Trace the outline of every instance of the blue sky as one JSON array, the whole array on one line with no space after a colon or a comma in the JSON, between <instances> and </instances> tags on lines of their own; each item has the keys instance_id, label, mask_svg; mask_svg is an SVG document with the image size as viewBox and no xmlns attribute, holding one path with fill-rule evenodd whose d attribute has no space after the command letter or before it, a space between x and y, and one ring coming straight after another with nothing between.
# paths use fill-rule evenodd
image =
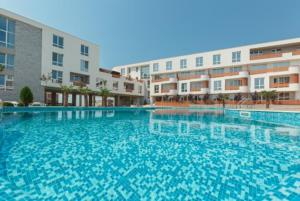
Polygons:
<instances>
[{"instance_id":1,"label":"blue sky","mask_svg":"<svg viewBox=\"0 0 300 201\"><path fill-rule=\"evenodd\" d=\"M300 0L294 0L25 0L0 0L0 7L4 8L85 39L100 45L100 67L108 67L173 56L243 45L248 44L296 37L300 37Z\"/></svg>"}]
</instances>

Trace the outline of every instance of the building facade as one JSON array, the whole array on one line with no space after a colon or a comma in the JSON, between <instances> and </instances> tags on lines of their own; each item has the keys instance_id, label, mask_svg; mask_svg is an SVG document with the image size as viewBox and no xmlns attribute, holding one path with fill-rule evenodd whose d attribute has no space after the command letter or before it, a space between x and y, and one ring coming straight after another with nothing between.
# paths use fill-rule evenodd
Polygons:
<instances>
[{"instance_id":1,"label":"building facade","mask_svg":"<svg viewBox=\"0 0 300 201\"><path fill-rule=\"evenodd\" d=\"M135 79L123 76L118 72L100 68L99 71L100 73L96 83L98 89L99 88L104 88L108 89L111 93L113 98L112 101L115 102L111 105L121 106L136 105L143 105L144 103L144 99L145 89L144 82L143 80Z\"/></svg>"},{"instance_id":2,"label":"building facade","mask_svg":"<svg viewBox=\"0 0 300 201\"><path fill-rule=\"evenodd\" d=\"M130 76L134 76L134 68L140 66L148 66L150 74L150 97L152 102L166 100L201 100L208 94L211 99L215 99L219 94L228 94L230 99L234 99L235 94L239 94L245 97L253 93L265 90L276 90L278 95L277 100L300 100L300 94L299 76L300 70L300 38L291 39L264 43L224 49L182 56L155 60L134 64L114 67L113 69L120 72L124 75Z\"/></svg>"},{"instance_id":3,"label":"building facade","mask_svg":"<svg viewBox=\"0 0 300 201\"><path fill-rule=\"evenodd\" d=\"M56 29L0 8L0 99L4 101L18 101L20 92L24 86L27 86L33 91L34 101L43 102L49 105L63 105L63 99L62 86L74 86L74 88L85 87L95 93L89 93L88 97L84 97L79 91L73 90L68 96L68 104L76 106L81 105L96 105L97 93L100 89L100 81L106 78L111 77L111 73L105 73L99 70L99 46L90 42ZM128 86L116 90L111 87L116 81L123 85L125 84L124 77L119 76L119 78L107 79L107 86L111 88L113 95L118 94L117 98L123 99L121 94L128 95L130 94L129 103L141 103L137 99L144 95L144 87L138 86L144 83L136 80L127 80ZM125 102L119 101L120 105ZM115 80L120 78L120 82ZM128 87L132 87L131 91Z\"/></svg>"}]
</instances>

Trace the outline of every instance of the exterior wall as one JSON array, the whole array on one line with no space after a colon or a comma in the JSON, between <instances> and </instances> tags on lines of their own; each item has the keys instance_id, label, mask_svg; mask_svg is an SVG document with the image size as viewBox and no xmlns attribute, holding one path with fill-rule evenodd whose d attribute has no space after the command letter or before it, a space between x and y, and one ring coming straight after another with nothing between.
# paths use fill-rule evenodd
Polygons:
<instances>
[{"instance_id":1,"label":"exterior wall","mask_svg":"<svg viewBox=\"0 0 300 201\"><path fill-rule=\"evenodd\" d=\"M113 69L120 72L122 68L126 69L133 66L150 65L150 74L152 78L151 82L150 93L151 97L168 95L172 96L179 95L201 95L207 93L215 95L222 93L233 94L240 93L245 94L263 90L271 90L274 88L270 88L269 79L272 76L276 76L294 74L299 74L300 64L300 38L296 38L286 40L250 45L213 51L193 54L144 62L114 67ZM191 72L192 77L194 72L203 70L208 72L209 88L204 88L197 92L190 91L190 86L191 82L205 80L205 77L192 78L183 80L172 78L164 78L154 82L153 79L155 75L163 76L170 73L174 73ZM252 73L249 69L249 66L256 65L276 63L277 62L290 62L289 66L286 67L277 71L273 70L269 70L269 72L256 74ZM299 86L299 82L291 83L286 87L279 87L274 89L280 92L292 92L295 94L295 98L300 99ZM228 68L231 67L242 67L242 71L235 73L227 72L219 76L213 76L210 71L213 69ZM165 93L161 92L162 84L171 83L178 83L178 90L171 93ZM265 77L265 88L260 90L254 89L254 79L258 77ZM226 87L226 80L230 79L239 79L243 81L243 85L237 88L235 87ZM240 52L240 61L236 62L232 60L232 52ZM216 80L221 80L221 90L215 91L213 87ZM213 64L213 55L221 55L221 60L220 64ZM203 57L203 65L196 67L196 57ZM181 83L187 83L188 92L181 92ZM181 68L180 63L181 59L186 59L187 63L186 68ZM254 56L250 53L255 50L261 50L263 54ZM166 70L166 62L172 61L172 70ZM154 85L159 85L160 93L154 93ZM153 70L153 64L159 64L159 70L155 72ZM278 54L271 51L278 48L282 49Z\"/></svg>"},{"instance_id":2,"label":"exterior wall","mask_svg":"<svg viewBox=\"0 0 300 201\"><path fill-rule=\"evenodd\" d=\"M0 90L0 99L11 101L18 101L20 89L24 86L30 86L34 96L34 101L44 102L44 86L48 88L56 88L59 90L61 84L64 85L70 85L74 83L70 81L70 72L76 73L89 76L89 83L87 86L92 90L97 90L96 85L96 77L99 71L99 47L94 44L76 37L69 34L47 26L35 21L0 8L0 14L15 21L16 21L15 40L15 49L0 48L0 52L8 52L15 55L15 67L13 71L4 70L4 73L14 75L14 89L10 91L6 91ZM57 83L50 81L45 82L40 80L43 75L47 76L51 76L53 70L63 71L63 76L62 83ZM52 52L63 54L63 66L58 66L52 65ZM64 38L64 48L53 47L53 34ZM87 73L80 70L81 59L85 60L89 62L89 68ZM87 56L81 55L81 44L89 47L89 55Z\"/></svg>"},{"instance_id":3,"label":"exterior wall","mask_svg":"<svg viewBox=\"0 0 300 201\"><path fill-rule=\"evenodd\" d=\"M134 79L130 80L127 78L123 76L117 77L113 77L112 74L103 72L99 72L98 75L99 76L98 79L106 82L106 85L102 87L104 87L111 91L111 93L115 95L119 95L136 96L143 97L145 92L144 82L135 80ZM129 92L128 90L127 92L124 86L124 83L129 83L134 85L134 90ZM117 89L113 87L113 83L115 82L118 82L118 87ZM139 91L139 89L141 86L141 91Z\"/></svg>"},{"instance_id":4,"label":"exterior wall","mask_svg":"<svg viewBox=\"0 0 300 201\"><path fill-rule=\"evenodd\" d=\"M16 20L15 31L15 46L14 50L6 50L6 52L13 52L15 56L15 65L13 70L6 73L9 74L14 75L14 86L12 90L0 91L0 96L2 100L11 101L18 101L19 99L20 90L25 86L28 86L33 91L34 101L43 101L44 97L43 88L40 83L41 71L42 44L42 30L25 23Z\"/></svg>"}]
</instances>

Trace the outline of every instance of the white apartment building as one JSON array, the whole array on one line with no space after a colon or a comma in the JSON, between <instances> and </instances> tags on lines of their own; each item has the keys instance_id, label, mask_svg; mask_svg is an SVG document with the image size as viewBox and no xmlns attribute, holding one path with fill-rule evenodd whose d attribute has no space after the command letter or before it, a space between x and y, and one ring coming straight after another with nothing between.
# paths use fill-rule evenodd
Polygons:
<instances>
[{"instance_id":1,"label":"white apartment building","mask_svg":"<svg viewBox=\"0 0 300 201\"><path fill-rule=\"evenodd\" d=\"M100 68L99 71L100 71L99 76L97 79L96 87L99 88L104 88L108 89L112 93L114 98L113 100L114 104L113 105L121 106L128 105L143 105L144 101L144 96L145 92L144 85L144 81L123 76L118 72L106 69Z\"/></svg>"},{"instance_id":2,"label":"white apartment building","mask_svg":"<svg viewBox=\"0 0 300 201\"><path fill-rule=\"evenodd\" d=\"M151 78L149 91L152 102L164 100L171 100L190 97L201 100L205 94L209 94L212 99L219 94L229 94L232 100L235 94L240 94L243 96L247 96L252 93L264 90L277 90L279 100L296 100L300 99L300 87L299 83L300 63L300 38L291 39L257 44L218 50L155 60L134 64L114 67L113 69L120 72L124 75L132 77L136 75L134 69L141 66L148 66Z\"/></svg>"},{"instance_id":3,"label":"white apartment building","mask_svg":"<svg viewBox=\"0 0 300 201\"><path fill-rule=\"evenodd\" d=\"M34 97L34 101L46 102L49 105L61 105L63 102L63 95L61 89L62 85L71 86L69 85L87 87L95 93L90 93L86 100L80 93L75 91L69 94L68 101L69 105L88 105L83 101L87 100L89 105L95 105L95 101L97 94L96 92L100 90L99 85L102 76L107 76L99 71L99 46L95 44L64 32L6 10L0 8L0 99L6 101L17 101L21 90L24 86L28 86L32 90ZM124 91L123 89L118 91L112 89L112 95L119 94L129 95L131 93L131 98L129 102L135 102L143 95L144 89L137 86L132 92L128 89ZM128 81L135 85L144 84L139 81L134 80ZM107 85L110 86L115 80L108 79Z\"/></svg>"}]
</instances>

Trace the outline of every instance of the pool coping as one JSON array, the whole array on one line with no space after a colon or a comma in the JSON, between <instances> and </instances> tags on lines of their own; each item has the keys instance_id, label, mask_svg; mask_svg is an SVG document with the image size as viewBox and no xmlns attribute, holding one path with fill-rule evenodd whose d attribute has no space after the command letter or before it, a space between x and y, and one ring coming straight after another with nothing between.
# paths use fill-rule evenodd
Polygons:
<instances>
[{"instance_id":1,"label":"pool coping","mask_svg":"<svg viewBox=\"0 0 300 201\"><path fill-rule=\"evenodd\" d=\"M224 110L229 110L242 111L257 112L271 112L286 113L300 113L300 111L295 111L281 110L277 110L269 109L271 110L264 109L266 110L260 109L242 109L228 108L224 108Z\"/></svg>"}]
</instances>

